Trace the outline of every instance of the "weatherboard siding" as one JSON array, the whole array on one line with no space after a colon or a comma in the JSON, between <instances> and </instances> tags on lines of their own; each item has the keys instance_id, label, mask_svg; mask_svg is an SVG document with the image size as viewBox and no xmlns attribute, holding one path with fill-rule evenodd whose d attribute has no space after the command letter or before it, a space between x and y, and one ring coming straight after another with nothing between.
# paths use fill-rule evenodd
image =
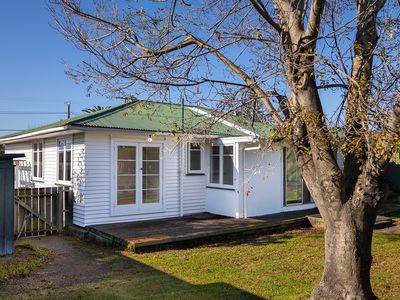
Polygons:
<instances>
[{"instance_id":1,"label":"weatherboard siding","mask_svg":"<svg viewBox=\"0 0 400 300\"><path fill-rule=\"evenodd\" d=\"M163 198L163 209L154 213L137 213L129 215L113 215L112 209L113 201L113 187L112 183L113 167L111 159L112 155L111 139L117 139L147 143L148 135L140 134L119 133L103 131L99 132L89 132L72 135L73 144L72 157L72 184L75 202L73 212L74 224L81 226L100 224L147 220L180 216L181 212L180 158L181 154L179 142L175 138L162 136L154 138L154 143L162 143L163 152L162 156L163 168L162 182ZM54 138L43 139L44 149L43 181L33 181L32 174L32 141L10 144L6 145L6 153L22 153L26 156L23 160L24 170L20 174L19 183L20 187L46 187L58 185L57 180L57 139L72 136L68 135ZM186 175L187 167L186 163L187 153L186 146L183 155L183 216L206 211L206 175L190 176Z\"/></svg>"},{"instance_id":2,"label":"weatherboard siding","mask_svg":"<svg viewBox=\"0 0 400 300\"><path fill-rule=\"evenodd\" d=\"M7 144L5 151L7 153L11 153L24 154L26 157L18 159L16 170L16 187L38 188L41 187L52 187L57 186L57 138L48 138L17 143ZM74 223L81 226L84 225L84 170L84 153L85 149L84 138L84 134L76 134L73 136L72 161L72 182L75 200L81 203L74 204L73 215ZM41 141L43 144L43 179L39 180L34 180L32 174L32 143ZM71 137L71 135L60 137Z\"/></svg>"},{"instance_id":3,"label":"weatherboard siding","mask_svg":"<svg viewBox=\"0 0 400 300\"><path fill-rule=\"evenodd\" d=\"M74 195L73 216L73 224L81 226L85 226L85 181L86 183L85 164L86 164L85 159L86 152L85 137L84 133L82 133L73 135L72 166L72 183Z\"/></svg>"},{"instance_id":4,"label":"weatherboard siding","mask_svg":"<svg viewBox=\"0 0 400 300\"><path fill-rule=\"evenodd\" d=\"M154 213L138 213L127 215L113 215L112 208L114 204L112 185L113 167L111 159L112 155L112 140L114 139L138 142L147 144L147 135L139 135L119 133L87 132L85 135L85 172L86 176L85 185L85 226L89 225L135 221L174 217L180 216L180 198L179 147L177 142L174 138L168 137L158 137L154 138L154 143L162 143L163 147L162 159L163 167L163 174L161 178L163 194L163 209ZM187 197L188 203L184 212L188 214L205 210L205 196L203 200L203 204L199 203L199 199L198 192L189 191L183 194Z\"/></svg>"},{"instance_id":5,"label":"weatherboard siding","mask_svg":"<svg viewBox=\"0 0 400 300\"><path fill-rule=\"evenodd\" d=\"M206 211L206 176L197 174L194 175L190 174L186 174L183 178L183 214L187 215L204 212ZM188 157L188 151L187 147L184 147L185 150L183 155L184 159L184 167L185 173L187 173L188 167L187 163ZM202 158L203 169L205 170L206 166L206 162L205 155L203 155Z\"/></svg>"}]
</instances>

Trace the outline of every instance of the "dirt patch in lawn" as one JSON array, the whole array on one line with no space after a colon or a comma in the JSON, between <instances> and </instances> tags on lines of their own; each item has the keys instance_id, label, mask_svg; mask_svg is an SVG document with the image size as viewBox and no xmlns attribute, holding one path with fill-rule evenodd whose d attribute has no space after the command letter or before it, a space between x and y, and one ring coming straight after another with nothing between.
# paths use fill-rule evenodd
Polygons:
<instances>
[{"instance_id":1,"label":"dirt patch in lawn","mask_svg":"<svg viewBox=\"0 0 400 300\"><path fill-rule=\"evenodd\" d=\"M41 267L29 273L23 277L13 278L0 285L0 296L6 296L17 295L17 298L29 298L22 295L41 290L59 288L79 284L94 282L103 278L112 270L112 263L103 259L87 249L88 245L72 237L60 235L26 239L31 243L47 250L50 254L51 259ZM28 252L25 258L29 258Z\"/></svg>"},{"instance_id":2,"label":"dirt patch in lawn","mask_svg":"<svg viewBox=\"0 0 400 300\"><path fill-rule=\"evenodd\" d=\"M49 255L47 251L33 244L27 243L20 243L15 246L13 255L9 255L0 257L0 284L11 278L24 275L35 269L39 267L47 260Z\"/></svg>"}]
</instances>

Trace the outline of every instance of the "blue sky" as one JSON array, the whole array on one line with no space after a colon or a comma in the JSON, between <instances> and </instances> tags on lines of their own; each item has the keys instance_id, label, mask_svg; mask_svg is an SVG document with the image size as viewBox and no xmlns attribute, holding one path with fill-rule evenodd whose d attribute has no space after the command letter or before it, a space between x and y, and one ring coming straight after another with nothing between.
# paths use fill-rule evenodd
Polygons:
<instances>
[{"instance_id":1,"label":"blue sky","mask_svg":"<svg viewBox=\"0 0 400 300\"><path fill-rule=\"evenodd\" d=\"M77 84L65 76L66 63L70 66L75 66L86 58L86 54L78 50L66 41L61 34L50 27L51 17L47 9L45 0L20 0L18 1L3 1L0 10L0 19L3 23L0 27L0 35L2 39L0 50L0 136L9 133L8 129L27 129L66 118L66 101L72 101L72 111L75 115L80 114L82 109L96 105L115 105L121 103L121 100L110 100L92 93L91 97L87 97L85 84ZM339 94L324 93L324 105L329 112L336 106ZM158 5L153 2L147 1L131 2L131 4L140 5ZM45 113L49 112L53 114L20 114L30 112ZM19 114L10 114L6 112L18 112Z\"/></svg>"},{"instance_id":2,"label":"blue sky","mask_svg":"<svg viewBox=\"0 0 400 300\"><path fill-rule=\"evenodd\" d=\"M46 2L41 0L21 0L17 1L2 1L0 12L0 19L2 23L0 27L0 35L2 39L0 50L0 130L9 129L23 129L30 128L65 118L65 114L44 114L36 115L4 114L3 111L34 112L66 112L65 103L68 100L72 102L72 112L80 114L83 108L95 105L115 105L121 102L106 99L93 94L90 98L86 96L86 88L83 84L79 85L67 78L64 72L66 68L62 62L64 61L73 66L80 62L85 55L66 42L62 36L49 26L51 18L46 8ZM0 135L6 134L6 131L0 131Z\"/></svg>"}]
</instances>

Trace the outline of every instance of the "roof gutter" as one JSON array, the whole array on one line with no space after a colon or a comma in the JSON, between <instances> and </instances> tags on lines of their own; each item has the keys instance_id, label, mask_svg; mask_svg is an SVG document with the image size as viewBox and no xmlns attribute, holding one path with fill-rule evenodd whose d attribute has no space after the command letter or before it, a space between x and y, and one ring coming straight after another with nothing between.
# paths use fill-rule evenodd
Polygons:
<instances>
[{"instance_id":1,"label":"roof gutter","mask_svg":"<svg viewBox=\"0 0 400 300\"><path fill-rule=\"evenodd\" d=\"M185 133L179 133L174 134L170 132L164 132L148 130L131 129L121 128L99 127L79 125L72 125L71 124L70 129L74 129L84 131L94 131L94 132L98 131L119 132L127 132L132 133L132 132L140 134L155 134L159 136L185 135ZM209 138L211 139L220 137L218 135L214 135L208 134L209 135L199 134L190 134L190 136L196 138L196 137L201 138Z\"/></svg>"},{"instance_id":2,"label":"roof gutter","mask_svg":"<svg viewBox=\"0 0 400 300\"><path fill-rule=\"evenodd\" d=\"M20 135L15 136L7 138L0 139L0 143L6 144L14 142L21 141L34 138L38 136L47 135L64 131L71 129L69 125L66 126L63 126L47 129L37 131Z\"/></svg>"}]
</instances>

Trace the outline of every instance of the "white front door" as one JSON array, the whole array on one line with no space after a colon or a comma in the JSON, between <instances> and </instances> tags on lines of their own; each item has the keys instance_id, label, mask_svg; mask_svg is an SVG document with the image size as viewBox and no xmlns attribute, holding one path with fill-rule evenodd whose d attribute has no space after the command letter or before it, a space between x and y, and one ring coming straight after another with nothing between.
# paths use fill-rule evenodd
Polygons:
<instances>
[{"instance_id":1,"label":"white front door","mask_svg":"<svg viewBox=\"0 0 400 300\"><path fill-rule=\"evenodd\" d=\"M113 212L118 215L125 214L153 212L162 208L161 179L161 162L160 158L161 150L161 145L144 145L140 143L118 142L113 142L114 177L114 189Z\"/></svg>"},{"instance_id":2,"label":"white front door","mask_svg":"<svg viewBox=\"0 0 400 300\"><path fill-rule=\"evenodd\" d=\"M246 217L252 217L281 212L283 195L282 182L282 170L281 151L270 151L252 150L250 151L245 151L244 172L245 196L244 210Z\"/></svg>"}]
</instances>

